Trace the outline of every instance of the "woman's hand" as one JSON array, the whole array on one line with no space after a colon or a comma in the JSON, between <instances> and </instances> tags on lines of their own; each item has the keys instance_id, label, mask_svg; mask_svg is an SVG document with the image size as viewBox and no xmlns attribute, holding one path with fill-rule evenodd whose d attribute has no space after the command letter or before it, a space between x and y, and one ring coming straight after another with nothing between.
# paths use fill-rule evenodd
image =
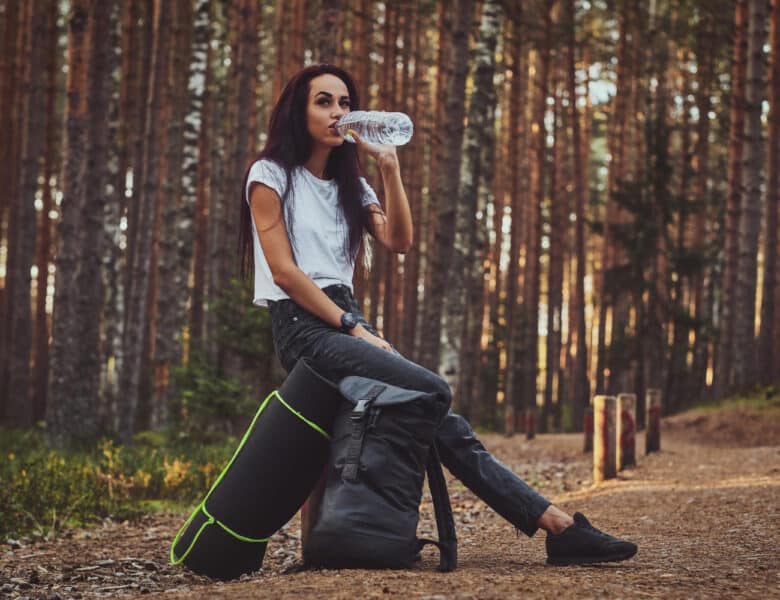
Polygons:
<instances>
[{"instance_id":1,"label":"woman's hand","mask_svg":"<svg viewBox=\"0 0 780 600\"><path fill-rule=\"evenodd\" d=\"M359 150L364 152L376 160L381 171L398 168L399 164L395 145L382 145L364 141L357 133L350 129L347 132L355 141Z\"/></svg>"},{"instance_id":2,"label":"woman's hand","mask_svg":"<svg viewBox=\"0 0 780 600\"><path fill-rule=\"evenodd\" d=\"M387 351L393 352L392 346L386 341L380 337L373 335L360 324L358 324L350 331L350 335L362 339Z\"/></svg>"}]
</instances>

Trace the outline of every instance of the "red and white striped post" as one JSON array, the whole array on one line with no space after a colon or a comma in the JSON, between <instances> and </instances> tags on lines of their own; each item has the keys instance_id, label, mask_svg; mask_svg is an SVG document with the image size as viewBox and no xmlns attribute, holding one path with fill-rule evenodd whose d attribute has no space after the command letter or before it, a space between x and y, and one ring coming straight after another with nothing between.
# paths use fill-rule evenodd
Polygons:
<instances>
[{"instance_id":1,"label":"red and white striped post","mask_svg":"<svg viewBox=\"0 0 780 600\"><path fill-rule=\"evenodd\" d=\"M616 451L616 417L617 401L614 396L597 395L594 399L594 466L593 475L594 483L598 483L606 479L614 478L617 474Z\"/></svg>"}]
</instances>

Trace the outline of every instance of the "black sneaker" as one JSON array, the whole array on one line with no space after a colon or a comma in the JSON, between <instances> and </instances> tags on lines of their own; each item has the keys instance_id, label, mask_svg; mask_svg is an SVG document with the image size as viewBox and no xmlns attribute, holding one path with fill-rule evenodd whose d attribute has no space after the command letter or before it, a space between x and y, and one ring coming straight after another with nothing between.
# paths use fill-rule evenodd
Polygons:
<instances>
[{"instance_id":1,"label":"black sneaker","mask_svg":"<svg viewBox=\"0 0 780 600\"><path fill-rule=\"evenodd\" d=\"M633 543L618 539L595 528L591 525L584 515L578 512L573 515L575 523L557 535L548 533L546 540L547 560L548 564L560 566L622 561L633 557L637 551L637 546Z\"/></svg>"}]
</instances>

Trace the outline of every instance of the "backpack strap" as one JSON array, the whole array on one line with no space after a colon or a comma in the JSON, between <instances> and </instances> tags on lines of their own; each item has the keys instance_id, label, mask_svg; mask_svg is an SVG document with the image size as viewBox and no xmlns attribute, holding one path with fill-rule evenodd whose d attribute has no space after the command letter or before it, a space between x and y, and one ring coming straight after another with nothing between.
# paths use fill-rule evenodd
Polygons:
<instances>
[{"instance_id":1,"label":"backpack strap","mask_svg":"<svg viewBox=\"0 0 780 600\"><path fill-rule=\"evenodd\" d=\"M367 421L366 417L369 413L369 409L378 396L385 390L387 386L381 384L372 386L358 399L354 408L350 414L350 419L352 423L352 430L350 435L350 439L346 454L344 468L342 472L342 476L345 481L354 482L358 481L358 476L359 465L365 433L367 429Z\"/></svg>"},{"instance_id":2,"label":"backpack strap","mask_svg":"<svg viewBox=\"0 0 780 600\"><path fill-rule=\"evenodd\" d=\"M437 546L440 552L440 559L439 570L443 572L454 571L457 567L457 540L453 515L445 478L443 473L437 448L435 442L431 445L426 467L429 486L432 497L439 541L435 542L431 540L423 539L419 540L421 549L426 543L431 543Z\"/></svg>"}]
</instances>

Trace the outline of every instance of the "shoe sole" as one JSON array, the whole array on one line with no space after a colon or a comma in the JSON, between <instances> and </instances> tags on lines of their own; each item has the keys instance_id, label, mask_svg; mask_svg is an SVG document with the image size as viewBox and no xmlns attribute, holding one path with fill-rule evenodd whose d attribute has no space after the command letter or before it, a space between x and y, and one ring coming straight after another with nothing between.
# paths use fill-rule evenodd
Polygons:
<instances>
[{"instance_id":1,"label":"shoe sole","mask_svg":"<svg viewBox=\"0 0 780 600\"><path fill-rule=\"evenodd\" d=\"M547 557L547 564L555 566L587 565L608 562L620 562L631 558L635 555L637 551L635 551L597 557L589 556L576 556L561 558Z\"/></svg>"}]
</instances>

